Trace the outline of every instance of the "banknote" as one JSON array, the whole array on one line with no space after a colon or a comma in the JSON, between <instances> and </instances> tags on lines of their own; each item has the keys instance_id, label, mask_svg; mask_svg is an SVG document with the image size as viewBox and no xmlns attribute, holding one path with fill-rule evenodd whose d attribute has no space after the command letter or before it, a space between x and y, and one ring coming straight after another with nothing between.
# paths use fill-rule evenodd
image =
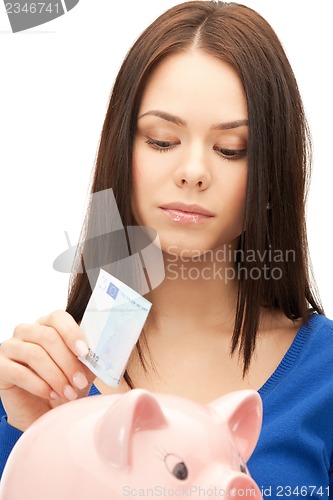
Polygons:
<instances>
[{"instance_id":1,"label":"banknote","mask_svg":"<svg viewBox=\"0 0 333 500\"><path fill-rule=\"evenodd\" d=\"M100 269L99 275L81 322L81 328L85 335L89 348L87 356L79 358L93 373L111 387L117 388L125 371L128 360L141 332L150 310L152 304L142 296L125 284L102 269Z\"/></svg>"}]
</instances>

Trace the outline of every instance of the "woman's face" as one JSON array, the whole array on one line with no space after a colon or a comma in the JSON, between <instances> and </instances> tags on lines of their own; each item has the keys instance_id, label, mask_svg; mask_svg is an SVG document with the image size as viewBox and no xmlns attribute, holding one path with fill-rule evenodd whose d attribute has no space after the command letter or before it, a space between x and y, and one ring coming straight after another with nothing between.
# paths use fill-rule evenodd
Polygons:
<instances>
[{"instance_id":1,"label":"woman's face","mask_svg":"<svg viewBox=\"0 0 333 500\"><path fill-rule=\"evenodd\" d=\"M162 248L165 252L186 255L196 255L236 241L242 231L247 181L247 105L244 90L238 75L232 66L198 50L170 56L159 64L152 74L145 88L138 115L137 130L134 143L132 212L139 225L153 227L158 233Z\"/></svg>"}]
</instances>

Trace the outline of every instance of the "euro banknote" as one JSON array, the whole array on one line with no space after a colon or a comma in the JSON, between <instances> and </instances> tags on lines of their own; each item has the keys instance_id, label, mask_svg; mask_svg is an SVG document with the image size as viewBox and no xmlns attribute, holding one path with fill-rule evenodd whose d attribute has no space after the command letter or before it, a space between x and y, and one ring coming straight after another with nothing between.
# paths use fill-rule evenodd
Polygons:
<instances>
[{"instance_id":1,"label":"euro banknote","mask_svg":"<svg viewBox=\"0 0 333 500\"><path fill-rule=\"evenodd\" d=\"M108 385L114 388L118 387L133 349L138 339L148 315L152 304L145 298L118 279L101 269L95 286L85 311L80 325L89 346L89 353L84 357L79 357L80 361L86 365L93 373Z\"/></svg>"}]
</instances>

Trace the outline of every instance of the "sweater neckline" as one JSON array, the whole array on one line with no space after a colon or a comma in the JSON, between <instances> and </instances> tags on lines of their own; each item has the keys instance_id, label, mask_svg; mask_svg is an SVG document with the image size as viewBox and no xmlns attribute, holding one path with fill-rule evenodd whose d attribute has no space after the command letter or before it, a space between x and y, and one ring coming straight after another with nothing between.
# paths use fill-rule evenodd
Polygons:
<instances>
[{"instance_id":1,"label":"sweater neckline","mask_svg":"<svg viewBox=\"0 0 333 500\"><path fill-rule=\"evenodd\" d=\"M311 331L316 323L320 322L321 315L316 313L312 313L304 324L298 330L293 341L284 356L275 370L267 380L261 387L258 392L262 398L266 396L279 384L282 379L286 377L289 371L293 368L295 363L308 339Z\"/></svg>"}]
</instances>

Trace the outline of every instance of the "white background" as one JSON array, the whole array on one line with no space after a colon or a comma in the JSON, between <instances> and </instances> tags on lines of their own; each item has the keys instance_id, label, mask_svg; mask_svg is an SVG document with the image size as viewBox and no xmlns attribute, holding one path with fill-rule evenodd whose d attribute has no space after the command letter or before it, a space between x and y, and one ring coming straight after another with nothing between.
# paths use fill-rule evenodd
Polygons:
<instances>
[{"instance_id":1,"label":"white background","mask_svg":"<svg viewBox=\"0 0 333 500\"><path fill-rule=\"evenodd\" d=\"M0 157L1 275L0 340L10 337L15 325L22 322L32 322L56 308L65 308L68 276L54 271L52 265L54 258L68 247L63 231L68 231L73 245L77 240L83 217L90 179L111 87L122 60L134 40L155 17L178 2L170 0L131 0L115 2L111 0L81 0L73 10L56 20L21 33L12 34L2 1L0 7L0 43L1 65L0 90ZM297 77L312 131L315 155L312 181L308 203L308 226L310 247L315 274L327 315L333 318L333 298L331 292L333 273L331 261L332 237L332 120L332 13L332 0L318 0L314 3L297 0L242 0L245 4L259 11L273 26L285 47Z\"/></svg>"}]
</instances>

